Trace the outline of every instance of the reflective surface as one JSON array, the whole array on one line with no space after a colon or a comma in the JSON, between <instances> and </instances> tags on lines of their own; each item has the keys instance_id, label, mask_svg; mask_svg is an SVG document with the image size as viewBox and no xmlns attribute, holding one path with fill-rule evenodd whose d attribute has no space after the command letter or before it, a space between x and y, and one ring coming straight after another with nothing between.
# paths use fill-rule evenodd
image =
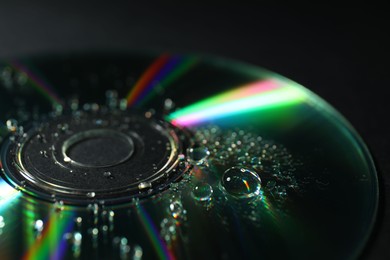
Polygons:
<instances>
[{"instance_id":1,"label":"reflective surface","mask_svg":"<svg viewBox=\"0 0 390 260\"><path fill-rule=\"evenodd\" d=\"M125 259L154 258L172 259L191 258L279 258L320 259L357 257L362 250L370 234L377 208L378 188L375 168L364 144L345 120L325 102L298 84L273 73L246 65L220 59L163 54L155 55L98 55L46 57L3 61L0 66L0 132L2 141L1 160L3 170L0 186L0 254L3 259L70 258L112 257ZM98 167L101 180L83 195L84 206L72 206L72 200L61 199L56 189L49 189L50 196L36 193L33 181L13 180L11 170L17 157L7 146L11 143L16 148L24 144L25 133L66 117L76 118L82 114L94 119L93 129L118 129L130 127L141 143L150 142L145 148L155 150L136 156L139 149L135 144L134 154L122 160L111 170ZM111 127L105 126L103 118L95 118L100 112L106 116L130 113L153 123L165 138L150 138L149 132L138 130L130 121ZM118 203L107 193L98 193L115 183L115 169L124 178L131 178L132 193ZM49 143L65 136L68 130L78 133L80 129L58 122ZM150 168L150 176L160 176L157 183L143 176L142 167L120 167L127 163L140 163ZM76 183L93 183L97 177L76 173L71 179ZM75 165L73 171L85 173L85 165ZM37 150L36 155L44 159L48 152Z\"/></svg>"}]
</instances>

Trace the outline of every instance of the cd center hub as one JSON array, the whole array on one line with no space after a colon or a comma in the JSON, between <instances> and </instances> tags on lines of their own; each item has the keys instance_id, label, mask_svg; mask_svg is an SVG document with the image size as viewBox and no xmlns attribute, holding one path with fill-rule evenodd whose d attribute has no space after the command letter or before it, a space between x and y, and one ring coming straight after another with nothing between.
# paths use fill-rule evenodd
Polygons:
<instances>
[{"instance_id":1,"label":"cd center hub","mask_svg":"<svg viewBox=\"0 0 390 260\"><path fill-rule=\"evenodd\" d=\"M78 133L72 136L64 142L62 149L64 159L70 163L82 167L110 167L124 162L130 158L134 152L134 143L131 137L119 131L107 129L93 129Z\"/></svg>"},{"instance_id":2,"label":"cd center hub","mask_svg":"<svg viewBox=\"0 0 390 260\"><path fill-rule=\"evenodd\" d=\"M129 112L116 111L109 113L98 112L90 113L84 112L67 116L56 117L39 124L33 126L23 134L13 136L6 142L1 151L1 160L6 178L13 185L32 195L49 200L60 199L68 203L81 204L91 203L91 200L101 200L107 203L123 202L134 197L145 197L163 191L186 171L187 164L180 163L179 156L185 148L179 130L165 122L143 117Z\"/></svg>"}]
</instances>

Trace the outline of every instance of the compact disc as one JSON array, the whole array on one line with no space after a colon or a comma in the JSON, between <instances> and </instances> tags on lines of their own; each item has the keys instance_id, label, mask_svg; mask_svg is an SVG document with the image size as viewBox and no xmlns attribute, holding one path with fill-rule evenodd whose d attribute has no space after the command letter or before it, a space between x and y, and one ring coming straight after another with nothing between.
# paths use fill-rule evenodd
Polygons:
<instances>
[{"instance_id":1,"label":"compact disc","mask_svg":"<svg viewBox=\"0 0 390 260\"><path fill-rule=\"evenodd\" d=\"M192 55L126 53L120 54L80 54L54 55L2 60L0 66L0 259L250 259L276 258L317 259L354 258L361 254L371 233L378 205L378 181L372 158L360 137L343 117L322 99L297 83L267 70L228 60Z\"/></svg>"}]
</instances>

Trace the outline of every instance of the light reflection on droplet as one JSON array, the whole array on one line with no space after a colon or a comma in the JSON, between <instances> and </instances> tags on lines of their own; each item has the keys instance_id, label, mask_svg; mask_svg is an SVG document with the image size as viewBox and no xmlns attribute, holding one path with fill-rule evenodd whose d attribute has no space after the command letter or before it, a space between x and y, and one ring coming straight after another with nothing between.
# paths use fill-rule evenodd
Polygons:
<instances>
[{"instance_id":1,"label":"light reflection on droplet","mask_svg":"<svg viewBox=\"0 0 390 260\"><path fill-rule=\"evenodd\" d=\"M249 198L260 195L261 184L261 180L257 173L252 170L246 168L240 167L233 167L227 170L226 170L222 177L221 183L225 191L231 195L238 198Z\"/></svg>"}]
</instances>

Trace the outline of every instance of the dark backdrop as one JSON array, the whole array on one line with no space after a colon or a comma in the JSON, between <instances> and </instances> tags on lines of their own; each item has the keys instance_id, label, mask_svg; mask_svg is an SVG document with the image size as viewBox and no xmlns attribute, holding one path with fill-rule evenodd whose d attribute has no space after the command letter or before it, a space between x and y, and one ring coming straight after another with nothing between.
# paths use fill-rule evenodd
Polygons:
<instances>
[{"instance_id":1,"label":"dark backdrop","mask_svg":"<svg viewBox=\"0 0 390 260\"><path fill-rule=\"evenodd\" d=\"M379 216L375 230L363 257L370 259L390 259L390 226L389 187L390 183L389 110L388 100L389 76L389 15L383 7L355 3L348 7L333 6L301 7L286 6L272 7L260 3L254 4L193 4L168 1L156 5L114 1L94 2L68 1L61 2L17 1L0 1L0 57L16 56L41 53L88 50L123 50L144 49L208 53L237 59L265 67L297 81L320 95L340 111L356 128L368 145L376 161L380 176L381 186L381 198Z\"/></svg>"}]
</instances>

